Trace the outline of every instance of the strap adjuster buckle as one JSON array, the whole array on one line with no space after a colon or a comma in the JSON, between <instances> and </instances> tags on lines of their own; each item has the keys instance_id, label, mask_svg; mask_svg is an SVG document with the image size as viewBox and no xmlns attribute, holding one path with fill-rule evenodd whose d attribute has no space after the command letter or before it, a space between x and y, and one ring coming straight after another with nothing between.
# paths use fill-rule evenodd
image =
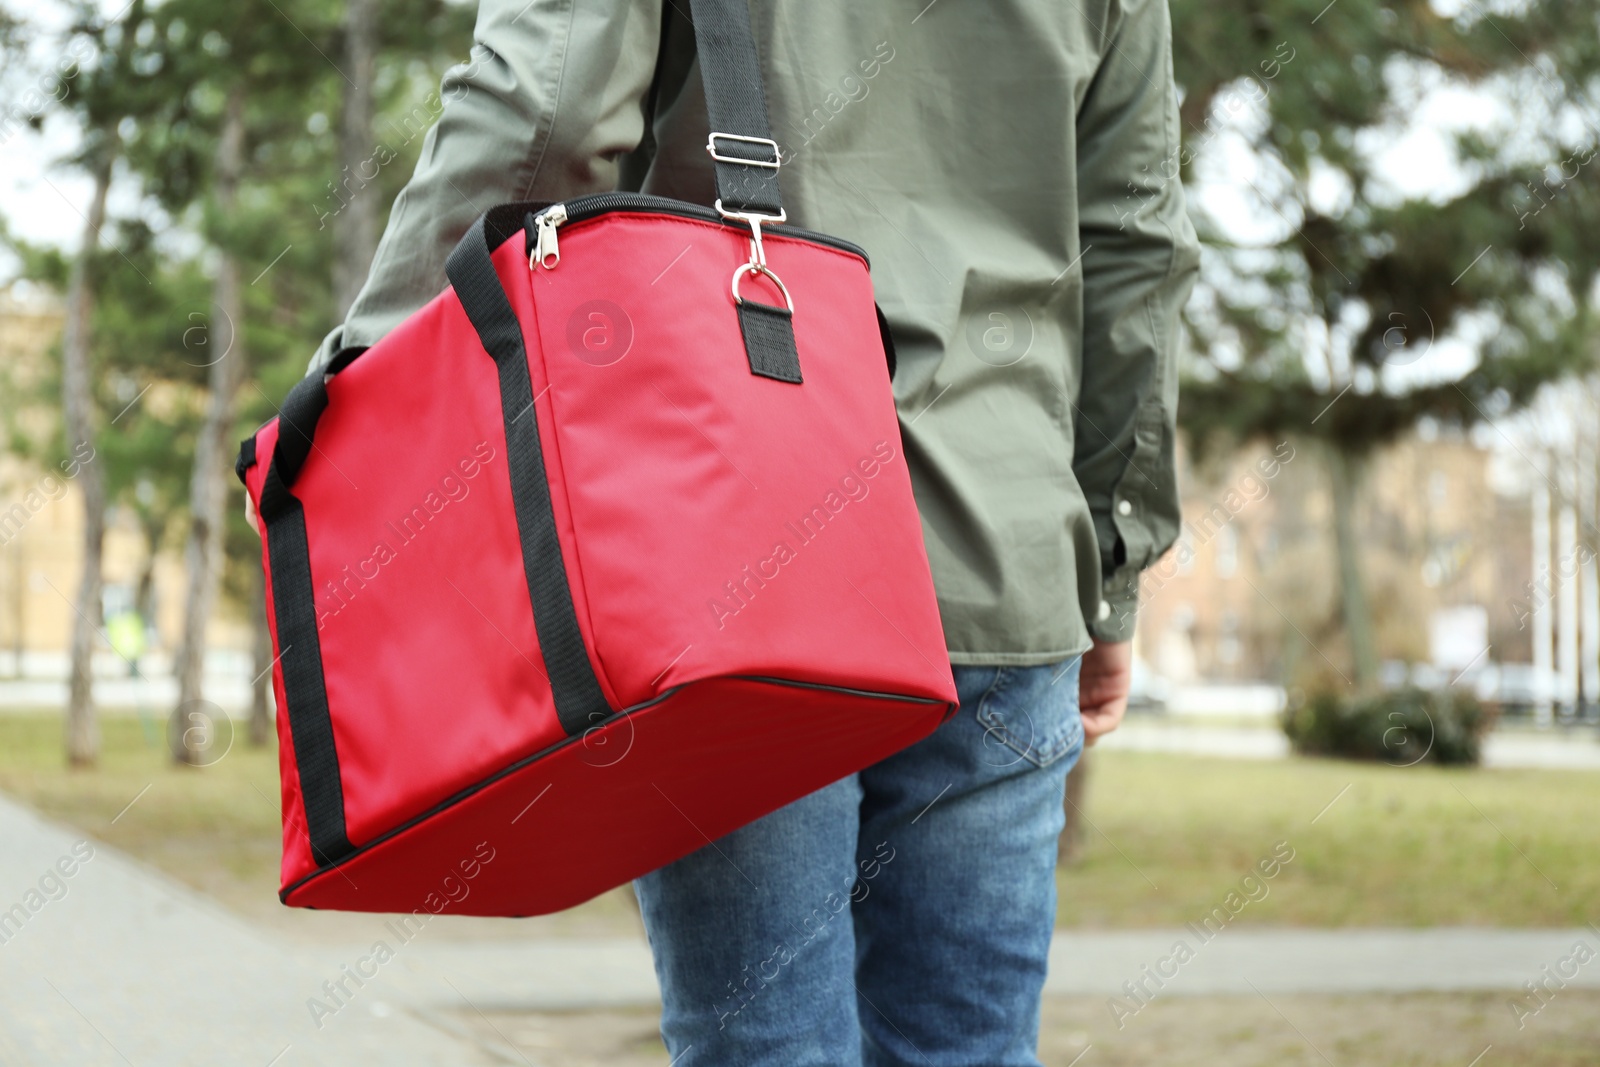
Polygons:
<instances>
[{"instance_id":1,"label":"strap adjuster buckle","mask_svg":"<svg viewBox=\"0 0 1600 1067\"><path fill-rule=\"evenodd\" d=\"M773 170L778 170L782 163L781 151L777 142L773 139L731 134L712 131L707 139L706 150L713 160L724 163L741 164ZM741 156L726 155L718 151L717 143L719 139L735 142L765 146L771 149L772 160L746 158Z\"/></svg>"}]
</instances>

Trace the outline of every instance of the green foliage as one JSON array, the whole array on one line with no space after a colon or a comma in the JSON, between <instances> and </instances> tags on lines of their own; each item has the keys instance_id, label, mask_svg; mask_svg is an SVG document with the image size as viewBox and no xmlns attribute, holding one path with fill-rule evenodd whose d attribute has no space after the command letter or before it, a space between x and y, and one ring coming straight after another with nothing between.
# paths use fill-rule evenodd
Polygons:
<instances>
[{"instance_id":1,"label":"green foliage","mask_svg":"<svg viewBox=\"0 0 1600 1067\"><path fill-rule=\"evenodd\" d=\"M131 510L153 551L160 548L186 506L188 477L204 379L202 364L172 359L171 352L184 351L185 309L204 306L209 284L196 263L163 257L156 252L150 235L136 224L119 230L115 248L96 253L90 267L99 299L94 304L91 346L96 408L103 413L95 457L105 475L108 501ZM8 450L50 467L64 452L59 432L28 434L17 419L5 443ZM45 373L15 388L16 413L52 407L60 392L59 363L52 360ZM46 264L31 280L46 281L59 253L11 243L28 272L33 264Z\"/></svg>"},{"instance_id":2,"label":"green foliage","mask_svg":"<svg viewBox=\"0 0 1600 1067\"><path fill-rule=\"evenodd\" d=\"M120 160L116 204L123 209L107 221L100 249L90 254L93 303L91 354L108 499L135 515L153 550L169 545L186 512L194 438L205 405L206 369L217 358L245 358L245 379L235 404L241 437L273 415L333 321L331 228L327 216L338 183L338 120L347 83L341 70L344 4L340 0L137 0L109 19L88 0L70 0L70 24L56 40L27 18L0 18L0 50L20 78L42 73L23 69L23 44L42 44L41 52L89 56L73 76L62 80L60 107L76 117L84 132L83 148L65 163L82 167L107 152ZM406 180L421 148L421 139L386 134L435 92L445 65L466 60L474 14L472 5L447 0L388 0L380 6L376 138L388 149L376 179L387 203ZM8 388L7 448L49 462L60 450L59 434L23 434L10 409L48 410L58 402L59 369L52 365L20 391L0 367L0 388ZM246 128L241 185L234 207L224 211L212 195L224 109L231 92L242 95ZM0 217L0 244L15 256L18 277L64 292L71 259L59 250L14 240ZM249 596L259 542L231 507L224 572L226 593L237 601ZM217 250L226 250L240 263L245 301L244 322L224 322L211 302Z\"/></svg>"},{"instance_id":3,"label":"green foliage","mask_svg":"<svg viewBox=\"0 0 1600 1067\"><path fill-rule=\"evenodd\" d=\"M1396 766L1408 766L1425 761L1443 765L1477 765L1481 759L1481 741L1493 719L1475 698L1458 690L1425 690L1410 688L1352 701L1333 691L1321 691L1285 713L1282 726L1296 753L1383 762Z\"/></svg>"},{"instance_id":4,"label":"green foliage","mask_svg":"<svg viewBox=\"0 0 1600 1067\"><path fill-rule=\"evenodd\" d=\"M1600 64L1594 6L1565 0L1530 0L1504 15L1467 3L1456 17L1441 16L1427 0L1267 0L1246 5L1174 4L1176 74L1185 91L1183 172L1203 177L1203 161L1222 144L1243 145L1257 166L1246 190L1277 235L1251 248L1234 245L1202 211L1197 220L1209 243L1202 283L1188 322L1199 347L1179 415L1196 452L1248 438L1314 437L1357 455L1393 440L1427 417L1458 426L1499 415L1530 401L1544 383L1594 366L1597 328L1590 298L1600 271L1600 182L1593 181L1600 122L1593 96ZM1391 142L1428 84L1487 91L1529 119L1508 130L1462 136L1456 150L1465 187L1405 199L1375 172L1373 147ZM1422 378L1409 369L1433 343L1453 336L1476 348L1477 362L1467 372Z\"/></svg>"}]
</instances>

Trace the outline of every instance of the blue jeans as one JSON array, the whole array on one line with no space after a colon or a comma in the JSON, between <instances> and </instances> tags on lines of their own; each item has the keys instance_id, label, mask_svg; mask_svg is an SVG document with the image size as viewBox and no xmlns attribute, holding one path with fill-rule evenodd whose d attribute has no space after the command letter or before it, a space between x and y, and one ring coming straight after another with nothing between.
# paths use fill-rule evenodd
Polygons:
<instances>
[{"instance_id":1,"label":"blue jeans","mask_svg":"<svg viewBox=\"0 0 1600 1067\"><path fill-rule=\"evenodd\" d=\"M866 1067L967 1065L1037 1067L1039 1008L1054 920L1057 841L1063 826L1063 785L1084 744L1077 699L1079 659L1048 666L955 668L961 710L934 734L908 749L779 810L634 883L663 993L662 1033L675 1067Z\"/></svg>"}]
</instances>

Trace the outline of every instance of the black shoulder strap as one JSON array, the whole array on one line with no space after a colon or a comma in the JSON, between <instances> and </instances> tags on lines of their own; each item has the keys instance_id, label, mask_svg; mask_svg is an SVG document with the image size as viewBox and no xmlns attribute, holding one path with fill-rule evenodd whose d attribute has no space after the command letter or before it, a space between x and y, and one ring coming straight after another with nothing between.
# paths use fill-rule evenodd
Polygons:
<instances>
[{"instance_id":1,"label":"black shoulder strap","mask_svg":"<svg viewBox=\"0 0 1600 1067\"><path fill-rule=\"evenodd\" d=\"M778 148L771 134L759 57L755 45L747 0L691 0L691 11L711 133L708 147L715 161L717 193L724 211L779 216L783 213L778 180Z\"/></svg>"}]
</instances>

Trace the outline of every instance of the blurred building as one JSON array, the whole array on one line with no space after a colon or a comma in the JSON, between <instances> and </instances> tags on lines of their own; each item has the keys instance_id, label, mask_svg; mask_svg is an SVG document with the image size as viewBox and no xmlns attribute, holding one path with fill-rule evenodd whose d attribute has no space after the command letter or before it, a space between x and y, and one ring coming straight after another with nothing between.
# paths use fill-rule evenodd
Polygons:
<instances>
[{"instance_id":1,"label":"blurred building","mask_svg":"<svg viewBox=\"0 0 1600 1067\"><path fill-rule=\"evenodd\" d=\"M63 317L61 304L49 296L0 290L0 395L6 397L0 415L0 674L61 675L63 671L81 562L82 499L60 467L13 454L5 443L14 433L42 442L59 433L59 413L52 400ZM147 631L153 669L161 670L181 631L181 607L184 578L181 558L172 550L152 551L144 535L130 513L114 506L109 509L104 555L103 620L135 606L135 591L146 565L153 565L155 610ZM223 609L211 632L215 648L249 648L249 633L237 610ZM103 633L97 670L126 670L108 651Z\"/></svg>"},{"instance_id":2,"label":"blurred building","mask_svg":"<svg viewBox=\"0 0 1600 1067\"><path fill-rule=\"evenodd\" d=\"M1324 461L1311 445L1283 442L1274 447L1257 445L1201 465L1179 457L1185 519L1180 543L1145 576L1139 631L1140 656L1160 675L1173 682L1267 679L1297 686L1336 678L1349 661L1342 630L1331 496ZM1458 672L1500 662L1528 663L1530 657L1527 594L1532 554L1527 486L1496 472L1497 453L1459 432L1411 436L1370 459L1354 523L1362 539L1361 567L1387 681L1396 683L1422 665L1437 672Z\"/></svg>"},{"instance_id":3,"label":"blurred building","mask_svg":"<svg viewBox=\"0 0 1600 1067\"><path fill-rule=\"evenodd\" d=\"M52 585L70 598L77 577L75 536L81 527L81 508L60 479L46 480L47 470L0 448L0 648L14 667L24 650L64 649L72 604L51 590ZM0 431L7 436L48 432L44 414L27 409L21 398L43 385L47 356L59 340L63 316L58 303L43 296L20 300L9 291L0 291L0 365L6 399Z\"/></svg>"}]
</instances>

